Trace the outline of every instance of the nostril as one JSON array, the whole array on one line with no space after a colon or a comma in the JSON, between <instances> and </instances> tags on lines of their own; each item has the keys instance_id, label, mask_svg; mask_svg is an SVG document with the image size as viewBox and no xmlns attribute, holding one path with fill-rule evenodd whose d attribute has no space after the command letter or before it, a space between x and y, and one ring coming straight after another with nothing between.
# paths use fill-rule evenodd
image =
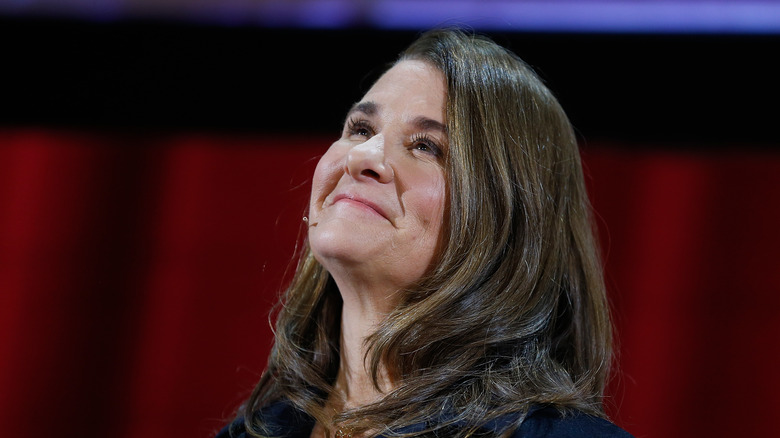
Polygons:
<instances>
[{"instance_id":1,"label":"nostril","mask_svg":"<svg viewBox=\"0 0 780 438\"><path fill-rule=\"evenodd\" d=\"M371 169L365 169L361 171L361 175L369 177L375 179L380 179L380 175L375 171Z\"/></svg>"}]
</instances>

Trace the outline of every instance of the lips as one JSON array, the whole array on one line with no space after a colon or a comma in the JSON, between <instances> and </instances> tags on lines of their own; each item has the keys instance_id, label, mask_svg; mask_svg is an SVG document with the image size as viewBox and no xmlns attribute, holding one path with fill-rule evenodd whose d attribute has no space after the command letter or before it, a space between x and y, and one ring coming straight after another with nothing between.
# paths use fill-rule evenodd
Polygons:
<instances>
[{"instance_id":1,"label":"lips","mask_svg":"<svg viewBox=\"0 0 780 438\"><path fill-rule=\"evenodd\" d=\"M377 214L384 218L389 220L388 216L382 208L376 204L366 199L356 195L348 194L339 194L333 200L332 204L335 204L341 201L346 202L350 202L360 204L372 210Z\"/></svg>"}]
</instances>

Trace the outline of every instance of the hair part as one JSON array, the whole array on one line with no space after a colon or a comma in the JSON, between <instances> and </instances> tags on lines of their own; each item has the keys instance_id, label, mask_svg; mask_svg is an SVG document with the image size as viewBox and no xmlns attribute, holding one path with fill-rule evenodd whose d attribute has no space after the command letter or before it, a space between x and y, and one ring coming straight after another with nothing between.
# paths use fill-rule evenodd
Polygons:
<instances>
[{"instance_id":1,"label":"hair part","mask_svg":"<svg viewBox=\"0 0 780 438\"><path fill-rule=\"evenodd\" d=\"M515 55L486 38L452 30L434 30L421 35L398 59L424 61L443 73L446 83L446 121L450 145L446 159L448 205L437 263L424 278L404 291L402 301L369 339L368 363L377 389L380 367L385 367L399 385L378 402L339 414L335 420L353 425L355 431L389 431L436 417L434 428L444 428L457 423L463 436L509 412L526 412L531 405L542 404L604 416L602 401L611 361L611 327L599 253L576 140L571 124L556 99L529 67ZM324 424L331 420L323 405L329 396L335 396L332 386L338 371L341 301L336 285L305 244L295 276L283 297L276 323L276 338L267 369L244 409L249 432L262 437L264 428L252 418L252 412L282 397ZM504 431L509 434L523 417Z\"/></svg>"}]
</instances>

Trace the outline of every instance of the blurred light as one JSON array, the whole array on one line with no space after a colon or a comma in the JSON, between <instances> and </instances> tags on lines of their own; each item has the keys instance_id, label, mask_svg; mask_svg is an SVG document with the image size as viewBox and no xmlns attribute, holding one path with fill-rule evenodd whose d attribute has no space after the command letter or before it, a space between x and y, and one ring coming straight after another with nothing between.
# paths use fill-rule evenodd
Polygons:
<instances>
[{"instance_id":1,"label":"blurred light","mask_svg":"<svg viewBox=\"0 0 780 438\"><path fill-rule=\"evenodd\" d=\"M465 26L478 30L563 32L666 33L749 33L780 34L780 0L747 1L705 0L674 1L670 0L542 0L520 1L497 0L204 0L0 0L0 14L14 16L68 16L99 20L134 18L156 18L233 25L256 25L270 27L335 28L365 27L418 30L447 25Z\"/></svg>"},{"instance_id":2,"label":"blurred light","mask_svg":"<svg viewBox=\"0 0 780 438\"><path fill-rule=\"evenodd\" d=\"M386 1L378 2L372 24L387 28L426 28L449 24L466 25L475 29L495 30L576 32L707 33L780 33L780 2L761 1L757 2L721 1L600 1L593 0L523 1L458 1L436 0L421 1L407 0Z\"/></svg>"}]
</instances>

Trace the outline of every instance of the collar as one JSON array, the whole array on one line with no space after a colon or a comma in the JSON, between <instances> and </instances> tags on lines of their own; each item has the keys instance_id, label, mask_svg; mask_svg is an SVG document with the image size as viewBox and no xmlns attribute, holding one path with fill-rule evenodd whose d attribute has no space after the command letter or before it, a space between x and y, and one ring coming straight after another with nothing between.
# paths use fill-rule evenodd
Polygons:
<instances>
[{"instance_id":1,"label":"collar","mask_svg":"<svg viewBox=\"0 0 780 438\"><path fill-rule=\"evenodd\" d=\"M309 438L316 421L310 416L297 408L287 400L280 400L260 409L255 415L264 426L265 435L282 438ZM454 416L450 414L443 414L436 418L404 427L393 431L398 434L420 432L435 425L451 421ZM490 421L479 429L488 433L503 430L517 421L521 412L507 414ZM243 419L238 419L231 428L239 426L235 424L240 422L241 434L235 433L231 436L238 438L246 438L243 428ZM532 405L525 416L529 416L546 407L541 405ZM458 429L466 424L462 422L455 421L448 428ZM385 436L380 434L380 438Z\"/></svg>"}]
</instances>

